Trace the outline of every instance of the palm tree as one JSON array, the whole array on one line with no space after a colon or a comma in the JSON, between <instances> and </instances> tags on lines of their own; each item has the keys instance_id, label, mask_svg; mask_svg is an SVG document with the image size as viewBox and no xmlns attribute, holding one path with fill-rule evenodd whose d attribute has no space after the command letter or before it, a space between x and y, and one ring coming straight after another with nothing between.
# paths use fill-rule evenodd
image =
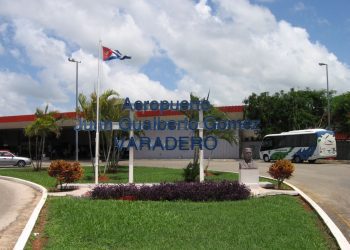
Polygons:
<instances>
[{"instance_id":1,"label":"palm tree","mask_svg":"<svg viewBox=\"0 0 350 250\"><path fill-rule=\"evenodd\" d=\"M119 94L113 90L106 90L100 97L101 119L107 121L119 121L123 117L128 116L128 111L123 109L124 99L119 97ZM114 146L113 139L116 137L120 138L128 136L128 133L124 131L111 129L110 131L106 130L101 132L105 159L106 159L106 164L104 170L104 175L108 169L109 171L114 170L118 166L118 162L120 157L120 150L116 151L116 149Z\"/></svg>"},{"instance_id":2,"label":"palm tree","mask_svg":"<svg viewBox=\"0 0 350 250\"><path fill-rule=\"evenodd\" d=\"M203 136L206 137L211 135L224 140L228 142L231 146L233 143L237 144L237 138L233 130L204 130L203 132ZM218 109L218 108L212 106L209 110L205 111L203 111L203 116L206 117L210 116L212 117L217 121L223 120L227 120L228 118L226 114ZM185 116L190 120L197 121L198 123L199 119L199 111L191 109L193 110L190 110L182 111ZM199 147L195 147L194 151L193 160L193 165L198 165L199 163ZM196 96L191 93L190 96L190 100L192 103L195 102L199 102L200 98ZM194 137L199 137L199 130L195 130L194 133ZM204 100L208 101L209 99L209 93L207 97L208 98L202 98L201 101L205 101ZM205 170L206 170L206 172L209 165L209 161L208 164Z\"/></svg>"},{"instance_id":3,"label":"palm tree","mask_svg":"<svg viewBox=\"0 0 350 250\"><path fill-rule=\"evenodd\" d=\"M128 112L122 109L124 99L120 98L118 93L113 90L107 90L99 97L100 109L100 119L103 121L119 121L121 117L124 117L128 115ZM115 131L111 129L112 130L100 131L101 137L101 143L102 147L103 155L107 163L105 166L104 172L118 165L119 157L120 152L116 150L113 146L113 140L116 135L119 139L123 136L127 136L127 133L119 130ZM93 92L90 96L89 101L88 98L82 94L79 95L79 100L80 106L78 112L80 112L84 119L90 121L96 121L96 113L97 99L96 92ZM89 135L89 141L90 153L92 165L94 167L92 148L91 131L88 131Z\"/></svg>"},{"instance_id":4,"label":"palm tree","mask_svg":"<svg viewBox=\"0 0 350 250\"><path fill-rule=\"evenodd\" d=\"M37 171L41 170L42 166L42 158L44 153L46 137L50 134L55 134L57 139L60 135L61 127L58 122L64 118L56 111L52 111L48 112L48 105L46 105L45 110L40 110L42 109L37 108L35 114L36 118L34 122L25 127L25 134L29 139L29 147L31 148L30 143L31 145L31 138L35 136L35 165L33 165L34 170ZM31 149L30 154L31 156Z\"/></svg>"},{"instance_id":5,"label":"palm tree","mask_svg":"<svg viewBox=\"0 0 350 250\"><path fill-rule=\"evenodd\" d=\"M79 112L81 117L82 116L85 119L90 121L94 121L95 117L95 110L92 104L92 101L90 101L94 98L92 96L94 95L95 100L96 98L96 93L92 93L91 96L91 100L88 100L86 96L81 93L80 92L78 99L80 106L76 112ZM92 167L94 170L94 166L92 146L91 131L89 130L86 132L88 133L89 143L89 148L90 156Z\"/></svg>"}]
</instances>

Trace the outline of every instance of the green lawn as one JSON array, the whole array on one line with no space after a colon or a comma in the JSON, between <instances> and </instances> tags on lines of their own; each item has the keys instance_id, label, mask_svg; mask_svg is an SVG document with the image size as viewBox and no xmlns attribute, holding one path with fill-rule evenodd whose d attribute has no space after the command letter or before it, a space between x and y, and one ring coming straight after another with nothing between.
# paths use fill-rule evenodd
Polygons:
<instances>
[{"instance_id":1,"label":"green lawn","mask_svg":"<svg viewBox=\"0 0 350 250\"><path fill-rule=\"evenodd\" d=\"M336 244L326 231L313 210L303 208L300 198L287 196L275 196L277 197L253 198L248 200L231 202L144 202L139 201L131 202L108 200L95 200L71 198L51 198L47 199L48 217L43 235L49 237L47 249L172 249L319 249L337 249ZM182 180L182 169L176 169L142 167L134 167L135 182L172 182ZM48 188L55 186L55 179L48 176L47 171L34 172L30 167L23 169L1 169L0 174L24 179L38 183ZM109 174L110 182L121 183L128 183L128 167L120 167L117 174ZM205 179L220 180L237 180L238 175L233 173L213 172L215 175ZM93 182L93 172L91 167L85 167L85 177L79 182Z\"/></svg>"},{"instance_id":2,"label":"green lawn","mask_svg":"<svg viewBox=\"0 0 350 250\"><path fill-rule=\"evenodd\" d=\"M182 175L183 171L182 169L161 168L151 167L134 167L134 183L152 183L169 182L182 181L183 179ZM0 171L0 175L16 177L19 178L37 183L47 188L51 188L55 186L56 180L47 174L47 169L44 169L38 172L34 172L32 168L16 168L8 169L2 168ZM111 179L107 182L112 183L128 183L128 166L120 166L117 173L108 174L106 175ZM221 180L238 180L238 174L234 173L211 171L214 175L205 177L206 180L220 181ZM84 167L84 177L77 182L81 183L94 183L94 172L91 167ZM276 182L264 178L260 178L260 181L267 181L271 182L276 183ZM283 189L290 189L287 185L283 185Z\"/></svg>"},{"instance_id":3,"label":"green lawn","mask_svg":"<svg viewBox=\"0 0 350 250\"><path fill-rule=\"evenodd\" d=\"M181 169L159 168L151 167L134 167L134 181L137 183L152 183L169 182L182 181L183 179L182 174L183 170ZM56 182L55 179L49 176L46 169L44 169L38 172L34 172L31 168L24 168L20 169L0 169L0 175L16 177L37 183L47 188L51 188L54 187ZM106 175L111 179L107 182L112 183L128 183L128 166L120 166L118 173L108 174ZM238 180L238 175L233 173L215 172L215 176L206 177L206 180ZM83 183L94 183L94 173L91 167L84 167L84 177L78 182Z\"/></svg>"},{"instance_id":4,"label":"green lawn","mask_svg":"<svg viewBox=\"0 0 350 250\"><path fill-rule=\"evenodd\" d=\"M256 198L247 200L231 202L143 202L139 201L133 202L109 200L97 200L66 198L49 198L47 202L48 206L48 219L45 228L45 234L48 238L46 249L337 249L336 245L323 228L314 212L303 208L300 198L288 196L274 196L276 197Z\"/></svg>"},{"instance_id":5,"label":"green lawn","mask_svg":"<svg viewBox=\"0 0 350 250\"><path fill-rule=\"evenodd\" d=\"M14 177L30 181L41 185L47 188L54 187L56 182L55 178L50 177L48 174L46 169L38 172L37 171L33 171L33 169L31 168L25 167L27 168L8 168L10 169L4 168L0 169L0 175Z\"/></svg>"}]
</instances>

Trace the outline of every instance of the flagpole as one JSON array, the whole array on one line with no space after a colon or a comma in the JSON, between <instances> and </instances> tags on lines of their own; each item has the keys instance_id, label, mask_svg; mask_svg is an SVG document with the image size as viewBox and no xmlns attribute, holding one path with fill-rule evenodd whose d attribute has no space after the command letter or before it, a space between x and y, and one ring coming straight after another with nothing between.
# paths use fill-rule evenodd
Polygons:
<instances>
[{"instance_id":1,"label":"flagpole","mask_svg":"<svg viewBox=\"0 0 350 250\"><path fill-rule=\"evenodd\" d=\"M98 180L99 160L99 116L99 99L100 79L100 63L102 44L101 39L99 42L98 59L98 75L97 82L96 97L97 101L96 114L96 129L95 148L95 184L98 184Z\"/></svg>"}]
</instances>

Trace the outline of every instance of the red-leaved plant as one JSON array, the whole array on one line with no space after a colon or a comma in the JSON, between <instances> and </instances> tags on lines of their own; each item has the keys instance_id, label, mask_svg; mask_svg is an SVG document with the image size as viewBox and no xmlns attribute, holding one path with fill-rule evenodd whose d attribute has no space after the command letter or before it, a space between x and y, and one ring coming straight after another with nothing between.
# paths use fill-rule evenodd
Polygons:
<instances>
[{"instance_id":1,"label":"red-leaved plant","mask_svg":"<svg viewBox=\"0 0 350 250\"><path fill-rule=\"evenodd\" d=\"M283 182L285 179L289 179L294 171L294 165L288 160L277 160L276 162L271 165L268 171L268 172L273 178L277 180L278 184L278 189L281 189L281 186Z\"/></svg>"},{"instance_id":2,"label":"red-leaved plant","mask_svg":"<svg viewBox=\"0 0 350 250\"><path fill-rule=\"evenodd\" d=\"M52 161L48 169L48 173L50 177L55 177L57 181L57 183L55 183L60 185L61 191L63 188L63 183L67 183L66 184L74 182L78 180L82 177L84 172L82 167L81 167L79 162L68 162L64 160L54 160L56 161Z\"/></svg>"}]
</instances>

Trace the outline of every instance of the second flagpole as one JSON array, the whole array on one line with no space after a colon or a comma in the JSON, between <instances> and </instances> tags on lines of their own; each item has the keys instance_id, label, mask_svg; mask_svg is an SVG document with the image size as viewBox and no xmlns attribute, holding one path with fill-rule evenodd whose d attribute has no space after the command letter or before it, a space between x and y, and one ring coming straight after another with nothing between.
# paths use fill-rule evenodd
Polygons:
<instances>
[{"instance_id":1,"label":"second flagpole","mask_svg":"<svg viewBox=\"0 0 350 250\"><path fill-rule=\"evenodd\" d=\"M100 124L99 117L99 99L100 79L100 74L101 60L102 52L101 54L102 47L102 43L100 39L98 48L98 75L97 79L96 98L96 124L95 128L96 128L95 147L95 184L98 184L99 160L99 122Z\"/></svg>"}]
</instances>

